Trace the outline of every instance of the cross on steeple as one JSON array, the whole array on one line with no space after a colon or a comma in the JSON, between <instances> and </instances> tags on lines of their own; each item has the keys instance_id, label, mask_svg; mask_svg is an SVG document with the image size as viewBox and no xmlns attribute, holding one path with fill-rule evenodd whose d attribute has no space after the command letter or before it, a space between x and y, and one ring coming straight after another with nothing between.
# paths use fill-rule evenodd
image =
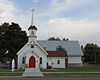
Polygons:
<instances>
[{"instance_id":1,"label":"cross on steeple","mask_svg":"<svg viewBox=\"0 0 100 80\"><path fill-rule=\"evenodd\" d=\"M32 9L31 12L32 10L32 15L31 26L33 26L33 19L34 11L35 11L33 7Z\"/></svg>"}]
</instances>

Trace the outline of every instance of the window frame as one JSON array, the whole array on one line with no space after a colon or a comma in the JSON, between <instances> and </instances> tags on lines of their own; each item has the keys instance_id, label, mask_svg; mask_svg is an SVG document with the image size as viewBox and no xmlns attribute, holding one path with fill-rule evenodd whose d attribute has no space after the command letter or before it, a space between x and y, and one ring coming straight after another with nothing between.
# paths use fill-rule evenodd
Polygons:
<instances>
[{"instance_id":1,"label":"window frame","mask_svg":"<svg viewBox=\"0 0 100 80\"><path fill-rule=\"evenodd\" d=\"M42 64L42 57L40 57L40 64Z\"/></svg>"},{"instance_id":2,"label":"window frame","mask_svg":"<svg viewBox=\"0 0 100 80\"><path fill-rule=\"evenodd\" d=\"M60 60L57 60L57 64L60 64Z\"/></svg>"},{"instance_id":3,"label":"window frame","mask_svg":"<svg viewBox=\"0 0 100 80\"><path fill-rule=\"evenodd\" d=\"M22 64L25 64L26 57L23 57L22 60Z\"/></svg>"}]
</instances>

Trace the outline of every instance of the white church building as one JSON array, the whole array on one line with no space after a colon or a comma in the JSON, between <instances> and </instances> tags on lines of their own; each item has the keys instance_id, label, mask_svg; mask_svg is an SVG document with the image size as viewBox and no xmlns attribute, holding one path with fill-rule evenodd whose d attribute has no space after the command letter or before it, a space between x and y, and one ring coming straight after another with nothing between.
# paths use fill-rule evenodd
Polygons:
<instances>
[{"instance_id":1,"label":"white church building","mask_svg":"<svg viewBox=\"0 0 100 80\"><path fill-rule=\"evenodd\" d=\"M81 51L80 45L78 41L69 41L71 40L65 41L53 41L41 40L37 40L37 36L36 34L37 30L36 26L33 25L33 12L32 14L32 21L31 25L28 29L29 33L29 38L27 44L17 53L18 57L18 62L17 60L18 64L17 63L18 67L19 68L23 68L21 69L28 68L40 68L47 69L48 66L51 66L53 68L66 68L67 66L70 67L81 67L82 65L81 56L83 56L82 49ZM62 51L57 51L57 47L59 46L63 46L61 47L63 48L67 51L66 52Z\"/></svg>"}]
</instances>

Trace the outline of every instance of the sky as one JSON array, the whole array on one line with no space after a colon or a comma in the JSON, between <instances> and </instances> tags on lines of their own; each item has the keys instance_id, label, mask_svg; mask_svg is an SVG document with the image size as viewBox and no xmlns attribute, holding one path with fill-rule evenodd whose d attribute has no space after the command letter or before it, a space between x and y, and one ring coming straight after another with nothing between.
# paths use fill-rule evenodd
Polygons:
<instances>
[{"instance_id":1,"label":"sky","mask_svg":"<svg viewBox=\"0 0 100 80\"><path fill-rule=\"evenodd\" d=\"M31 13L32 15L31 9L33 8L35 9L34 16L34 25L38 28L37 35L37 39L40 40L46 40L50 37L58 37L62 39L63 38L67 38L70 40L78 40L80 43L80 45L84 45L87 43L94 43L100 46L100 0L0 0L0 24L1 24L5 22L9 22L9 23L13 22L17 23L21 26L23 30L27 31L28 34L28 28L31 24Z\"/></svg>"}]
</instances>

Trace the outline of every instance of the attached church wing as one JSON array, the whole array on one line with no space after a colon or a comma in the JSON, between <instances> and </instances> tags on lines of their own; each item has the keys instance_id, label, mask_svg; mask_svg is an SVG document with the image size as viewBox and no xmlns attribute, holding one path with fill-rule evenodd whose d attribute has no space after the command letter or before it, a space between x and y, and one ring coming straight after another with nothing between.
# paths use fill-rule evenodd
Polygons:
<instances>
[{"instance_id":1,"label":"attached church wing","mask_svg":"<svg viewBox=\"0 0 100 80\"><path fill-rule=\"evenodd\" d=\"M67 52L67 55L70 56L83 56L82 49L81 51L80 45L78 41L49 41L43 40L39 40L37 41L40 46L45 47L47 51L56 51L56 50L58 46L62 46Z\"/></svg>"}]
</instances>

